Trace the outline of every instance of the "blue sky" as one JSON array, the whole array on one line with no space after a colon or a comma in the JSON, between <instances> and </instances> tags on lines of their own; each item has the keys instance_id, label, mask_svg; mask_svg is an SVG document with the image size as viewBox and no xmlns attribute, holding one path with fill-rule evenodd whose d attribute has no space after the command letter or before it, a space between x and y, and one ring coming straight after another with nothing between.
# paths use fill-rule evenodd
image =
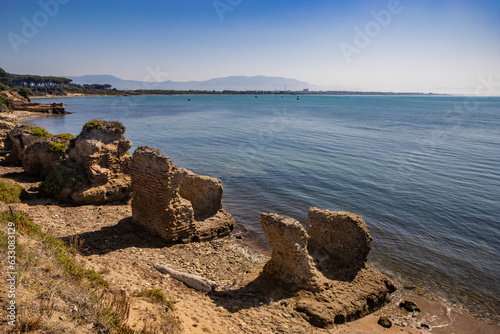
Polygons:
<instances>
[{"instance_id":1,"label":"blue sky","mask_svg":"<svg viewBox=\"0 0 500 334\"><path fill-rule=\"evenodd\" d=\"M178 81L201 80L232 75L263 75L293 78L326 88L387 91L401 91L442 92L472 94L482 78L492 77L494 82L500 82L500 0L441 0L335 1L187 0L179 1L157 0L142 1L90 0L0 1L0 66L9 72L45 75L75 76L89 74L110 74L125 79L153 81ZM495 94L500 96L500 84Z\"/></svg>"}]
</instances>

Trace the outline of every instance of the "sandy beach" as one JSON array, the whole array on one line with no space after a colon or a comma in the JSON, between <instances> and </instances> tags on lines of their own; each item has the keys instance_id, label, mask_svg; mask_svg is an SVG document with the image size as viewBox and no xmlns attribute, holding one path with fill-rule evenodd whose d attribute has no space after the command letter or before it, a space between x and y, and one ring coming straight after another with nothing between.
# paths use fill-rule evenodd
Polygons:
<instances>
[{"instance_id":1,"label":"sandy beach","mask_svg":"<svg viewBox=\"0 0 500 334\"><path fill-rule=\"evenodd\" d=\"M175 303L174 313L181 325L181 331L187 333L427 333L500 333L497 328L450 309L439 303L430 300L419 290L408 290L398 285L398 291L391 296L391 302L376 312L361 319L328 329L312 327L286 300L272 300L265 296L253 295L238 295L238 299L224 292L206 293L192 289L153 268L153 264L170 264L173 268L202 276L215 281L222 287L233 290L243 287L256 278L269 257L264 250L258 251L247 246L252 243L238 228L229 237L202 243L167 245L157 236L132 223L130 203L122 204L72 206L49 199L32 199L11 206L14 210L28 213L35 223L58 238L65 240L76 236L85 243L76 257L77 262L100 273L116 289L125 291L132 296L141 290L155 288L165 292ZM25 174L21 167L0 167L0 178L23 185L30 193L38 184L39 180ZM148 307L134 299L127 324L134 329L142 328L148 313ZM60 300L58 309L51 318L62 326L71 327L75 325L64 315L64 309L73 307ZM410 313L400 308L398 304L402 299L415 301L423 312ZM31 294L29 280L18 287L22 294L26 294L26 303L35 296ZM386 329L376 323L381 315L389 316L393 323L392 328ZM79 328L78 332L92 333L91 329Z\"/></svg>"}]
</instances>

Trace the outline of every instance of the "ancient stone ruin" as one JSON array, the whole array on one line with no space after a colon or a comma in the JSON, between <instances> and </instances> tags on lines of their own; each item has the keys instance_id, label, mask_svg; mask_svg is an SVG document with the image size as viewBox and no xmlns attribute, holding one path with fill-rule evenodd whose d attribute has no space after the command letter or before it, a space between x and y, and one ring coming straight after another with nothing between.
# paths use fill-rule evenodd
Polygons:
<instances>
[{"instance_id":1,"label":"ancient stone ruin","mask_svg":"<svg viewBox=\"0 0 500 334\"><path fill-rule=\"evenodd\" d=\"M308 210L307 232L299 222L289 217L263 213L261 217L261 225L272 249L271 259L265 265L261 276L265 282L271 282L285 291L285 295L294 294L295 308L312 324L319 327L327 327L359 318L382 306L387 301L389 294L396 290L393 284L385 275L365 264L371 245L371 239L366 224L360 216L345 212L335 212L313 208Z\"/></svg>"},{"instance_id":2,"label":"ancient stone ruin","mask_svg":"<svg viewBox=\"0 0 500 334\"><path fill-rule=\"evenodd\" d=\"M317 267L327 278L337 280L350 280L365 266L368 254L370 251L372 238L364 221L361 217L355 214L340 211L334 212L326 210L321 210L317 208L310 208L308 212L307 228L307 232L310 237L307 248L312 257L313 257Z\"/></svg>"},{"instance_id":3,"label":"ancient stone ruin","mask_svg":"<svg viewBox=\"0 0 500 334\"><path fill-rule=\"evenodd\" d=\"M264 268L264 273L269 276L277 278L293 289L294 287L310 289L318 287L318 278L321 277L314 264L313 258L308 254L307 245L309 237L304 229L299 222L292 218L271 213L269 214L263 213L261 216L261 226L269 242L272 249L272 255L270 261L267 262Z\"/></svg>"},{"instance_id":4,"label":"ancient stone ruin","mask_svg":"<svg viewBox=\"0 0 500 334\"><path fill-rule=\"evenodd\" d=\"M222 185L219 179L207 176L198 175L188 170L179 167L158 151L145 146L136 149L132 158L131 169L133 193L132 208L132 220L158 234L168 242L180 242L201 241L225 235L231 232L235 224L234 218L228 213L222 209Z\"/></svg>"}]
</instances>

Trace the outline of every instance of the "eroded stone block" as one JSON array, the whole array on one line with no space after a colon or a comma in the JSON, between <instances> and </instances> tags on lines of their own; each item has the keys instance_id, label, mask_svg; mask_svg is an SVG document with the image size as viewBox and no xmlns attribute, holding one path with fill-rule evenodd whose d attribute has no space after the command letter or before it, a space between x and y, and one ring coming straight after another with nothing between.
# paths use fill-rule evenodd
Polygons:
<instances>
[{"instance_id":1,"label":"eroded stone block","mask_svg":"<svg viewBox=\"0 0 500 334\"><path fill-rule=\"evenodd\" d=\"M299 222L292 218L271 213L263 213L261 216L261 226L272 248L272 255L270 261L264 266L264 274L280 280L292 290L298 287L307 289L317 287L317 282L321 276L314 266L314 262L307 250L307 244L309 237L305 230Z\"/></svg>"},{"instance_id":2,"label":"eroded stone block","mask_svg":"<svg viewBox=\"0 0 500 334\"><path fill-rule=\"evenodd\" d=\"M307 233L311 236L308 245L308 251L314 259L319 270L327 277L331 279L350 279L354 275L365 265L369 251L370 251L372 238L364 221L360 216L348 212L338 211L321 210L317 208L310 208L308 212Z\"/></svg>"},{"instance_id":3,"label":"eroded stone block","mask_svg":"<svg viewBox=\"0 0 500 334\"><path fill-rule=\"evenodd\" d=\"M158 151L142 145L133 154L131 169L133 193L132 210L132 219L143 226L158 234L167 241L176 242L202 241L230 233L234 227L235 223L234 218L222 209L221 201L223 192L220 180L212 177L198 175L188 170L179 167Z\"/></svg>"}]
</instances>

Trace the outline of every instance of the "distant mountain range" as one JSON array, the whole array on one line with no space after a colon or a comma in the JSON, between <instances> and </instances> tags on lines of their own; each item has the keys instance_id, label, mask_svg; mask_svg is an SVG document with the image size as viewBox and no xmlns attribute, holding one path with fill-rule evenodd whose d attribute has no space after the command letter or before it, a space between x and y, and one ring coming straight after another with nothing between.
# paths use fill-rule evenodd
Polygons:
<instances>
[{"instance_id":1,"label":"distant mountain range","mask_svg":"<svg viewBox=\"0 0 500 334\"><path fill-rule=\"evenodd\" d=\"M280 77L256 76L249 77L247 76L232 76L201 81L175 82L177 81L150 82L146 82L130 80L124 80L111 75L87 75L75 77L67 76L66 78L72 79L75 84L110 84L114 88L121 90L153 89L166 90L217 90L215 91L230 90L242 91L251 90L281 91L285 90L300 91L304 89L316 89L317 87L301 81Z\"/></svg>"}]
</instances>

